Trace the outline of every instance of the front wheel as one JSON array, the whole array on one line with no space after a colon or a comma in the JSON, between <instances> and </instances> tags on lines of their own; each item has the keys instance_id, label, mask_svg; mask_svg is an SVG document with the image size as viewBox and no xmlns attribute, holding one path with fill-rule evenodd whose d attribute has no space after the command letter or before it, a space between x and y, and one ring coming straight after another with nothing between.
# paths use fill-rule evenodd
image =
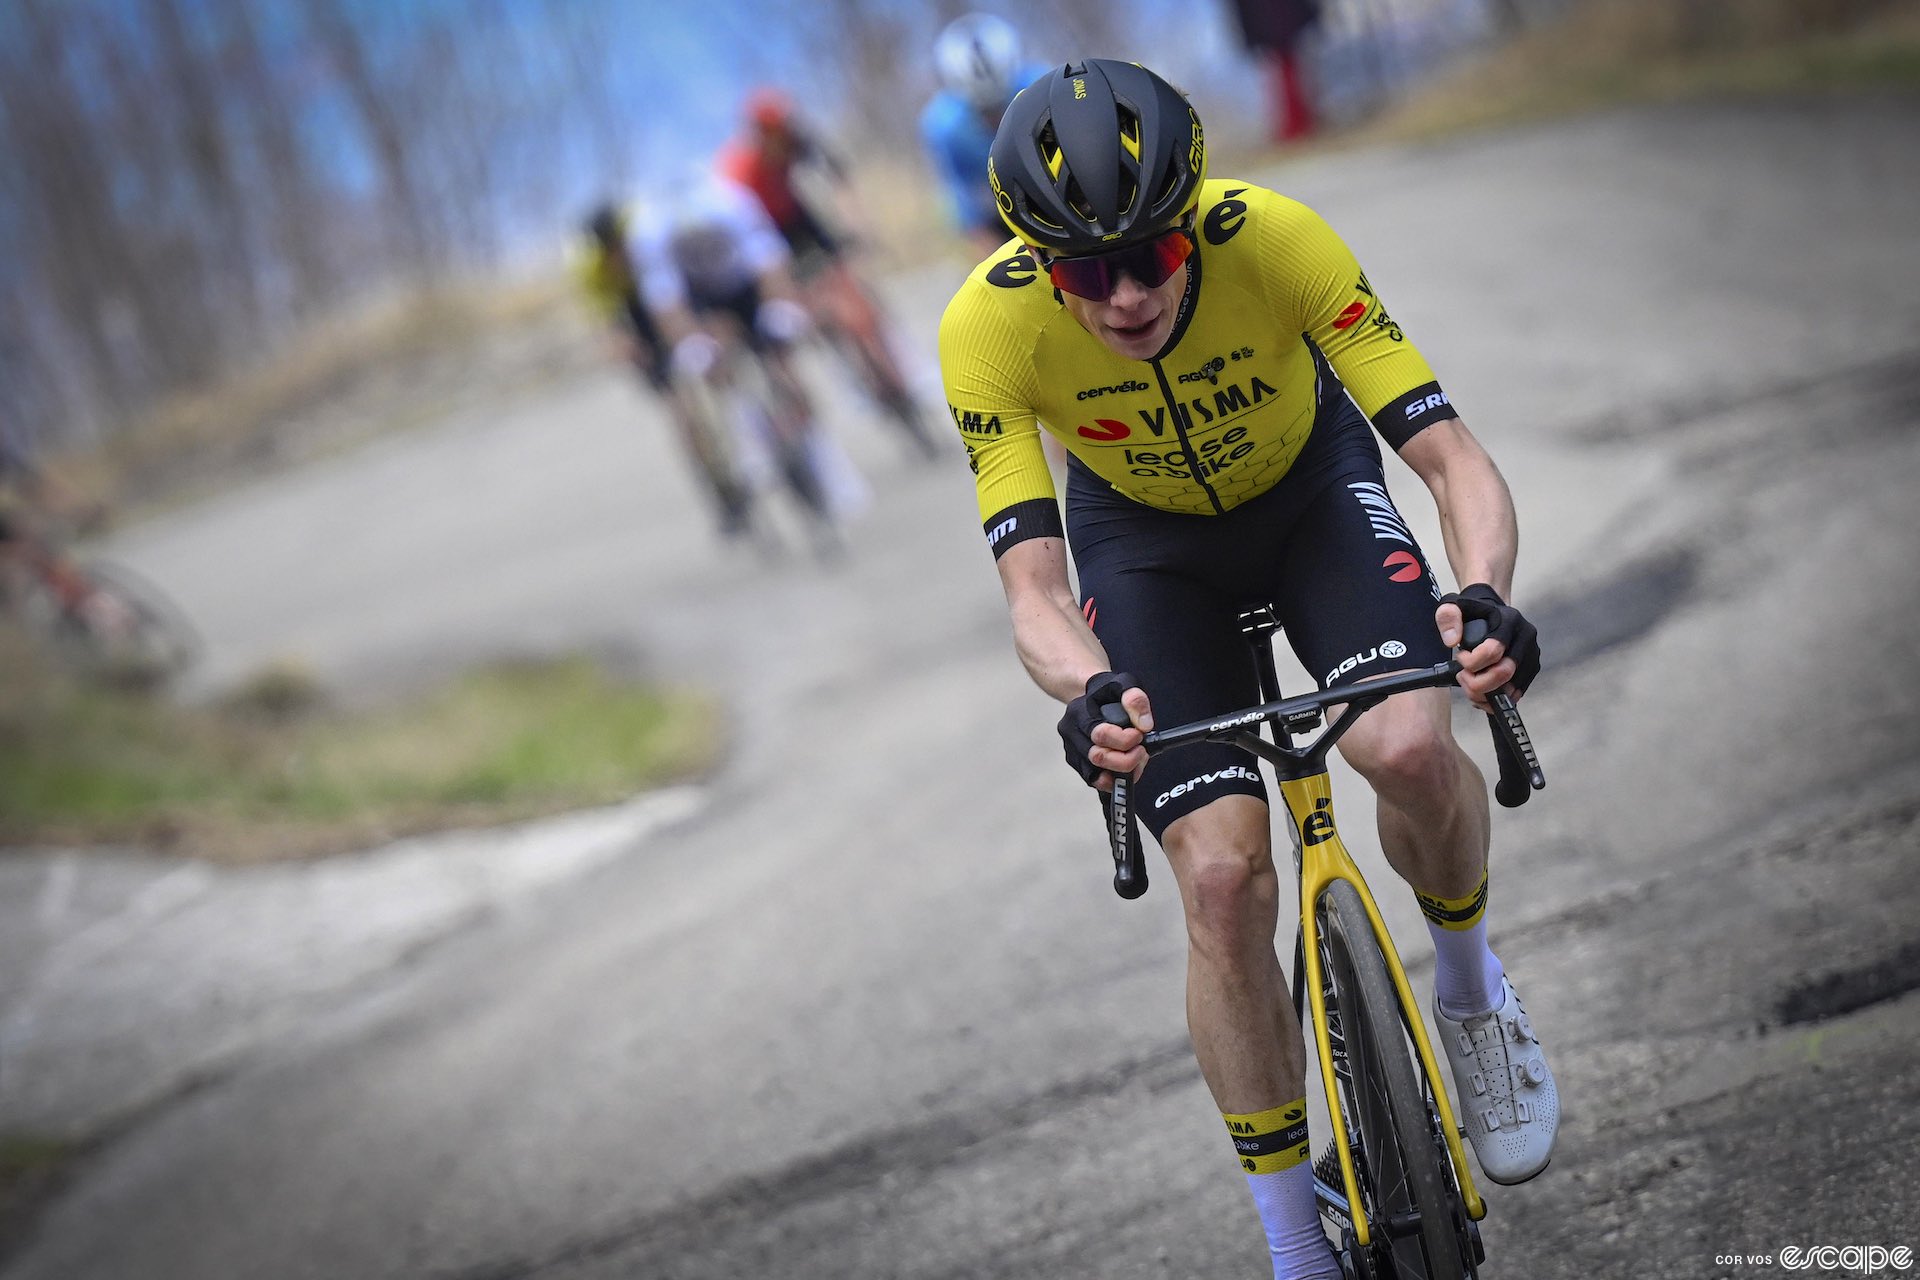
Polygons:
<instances>
[{"instance_id":1,"label":"front wheel","mask_svg":"<svg viewBox=\"0 0 1920 1280\"><path fill-rule=\"evenodd\" d=\"M1454 1181L1437 1116L1417 1066L1393 982L1356 888L1337 880L1325 889L1316 904L1327 1025L1337 1084L1372 1240L1369 1250L1351 1260L1355 1275L1456 1280L1476 1276L1472 1226L1468 1221Z\"/></svg>"}]
</instances>

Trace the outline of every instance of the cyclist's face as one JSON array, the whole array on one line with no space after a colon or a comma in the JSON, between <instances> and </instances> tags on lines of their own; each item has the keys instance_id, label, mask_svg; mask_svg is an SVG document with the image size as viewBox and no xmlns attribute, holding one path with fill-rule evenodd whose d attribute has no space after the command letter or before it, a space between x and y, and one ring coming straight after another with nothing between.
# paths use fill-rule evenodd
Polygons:
<instances>
[{"instance_id":1,"label":"cyclist's face","mask_svg":"<svg viewBox=\"0 0 1920 1280\"><path fill-rule=\"evenodd\" d=\"M1066 309L1090 333L1116 354L1130 359L1151 359L1164 345L1172 329L1187 281L1191 263L1184 263L1158 287L1146 288L1132 275L1123 271L1113 294L1104 302L1093 301L1062 291L1061 296Z\"/></svg>"}]
</instances>

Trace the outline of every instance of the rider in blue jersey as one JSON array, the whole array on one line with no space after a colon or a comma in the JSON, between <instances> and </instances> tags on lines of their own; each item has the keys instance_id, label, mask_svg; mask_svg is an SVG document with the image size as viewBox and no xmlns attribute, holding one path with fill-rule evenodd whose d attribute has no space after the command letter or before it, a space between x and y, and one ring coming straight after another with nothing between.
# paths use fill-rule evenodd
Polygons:
<instances>
[{"instance_id":1,"label":"rider in blue jersey","mask_svg":"<svg viewBox=\"0 0 1920 1280\"><path fill-rule=\"evenodd\" d=\"M1007 240L1008 234L984 179L989 149L1005 108L1017 91L1050 70L1046 65L1022 62L1019 35L1008 22L991 14L973 13L957 19L943 30L935 44L935 61L944 87L924 108L920 121L922 141L944 185L950 216L980 254L989 253Z\"/></svg>"}]
</instances>

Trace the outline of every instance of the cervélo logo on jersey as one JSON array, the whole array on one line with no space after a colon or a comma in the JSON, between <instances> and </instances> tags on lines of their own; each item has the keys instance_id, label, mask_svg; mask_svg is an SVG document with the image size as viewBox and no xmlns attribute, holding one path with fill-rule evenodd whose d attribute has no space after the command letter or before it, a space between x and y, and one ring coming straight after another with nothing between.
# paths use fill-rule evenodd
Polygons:
<instances>
[{"instance_id":1,"label":"cerv\u00e9lo logo on jersey","mask_svg":"<svg viewBox=\"0 0 1920 1280\"><path fill-rule=\"evenodd\" d=\"M1152 389L1144 382L1136 379L1123 382L1119 384L1088 388L1077 392L1076 400L1084 401L1111 394L1121 394L1143 392Z\"/></svg>"},{"instance_id":2,"label":"cerv\u00e9lo logo on jersey","mask_svg":"<svg viewBox=\"0 0 1920 1280\"><path fill-rule=\"evenodd\" d=\"M1219 771L1205 773L1173 787L1156 797L1154 807L1158 810L1174 799L1212 783L1229 780L1243 780L1259 783L1259 775L1253 768L1243 765L1235 765Z\"/></svg>"}]
</instances>

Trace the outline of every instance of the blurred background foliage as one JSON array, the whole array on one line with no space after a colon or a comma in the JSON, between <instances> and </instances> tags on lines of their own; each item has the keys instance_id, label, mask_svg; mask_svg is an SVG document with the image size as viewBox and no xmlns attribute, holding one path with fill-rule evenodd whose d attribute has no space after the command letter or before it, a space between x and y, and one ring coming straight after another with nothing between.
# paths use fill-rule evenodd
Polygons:
<instances>
[{"instance_id":1,"label":"blurred background foliage","mask_svg":"<svg viewBox=\"0 0 1920 1280\"><path fill-rule=\"evenodd\" d=\"M930 47L938 27L974 4L896 0L722 0L695 6L614 0L12 0L0 16L0 326L0 416L42 452L94 451L140 433L172 445L185 418L215 428L262 421L294 399L334 389L357 359L391 357L524 313L532 303L501 286L551 276L557 245L593 198L676 180L730 133L742 95L761 83L787 87L862 171L862 187L882 239L940 235L913 128L933 87ZM1326 119L1356 122L1472 55L1511 45L1562 77L1564 55L1644 62L1799 41L1850 27L1872 11L1914 8L1909 0L1327 0L1308 52ZM1261 84L1224 4L1176 0L1053 0L1009 11L1040 60L1096 53L1145 58L1194 93L1217 147L1258 146ZM165 449L136 451L151 465Z\"/></svg>"}]
</instances>

